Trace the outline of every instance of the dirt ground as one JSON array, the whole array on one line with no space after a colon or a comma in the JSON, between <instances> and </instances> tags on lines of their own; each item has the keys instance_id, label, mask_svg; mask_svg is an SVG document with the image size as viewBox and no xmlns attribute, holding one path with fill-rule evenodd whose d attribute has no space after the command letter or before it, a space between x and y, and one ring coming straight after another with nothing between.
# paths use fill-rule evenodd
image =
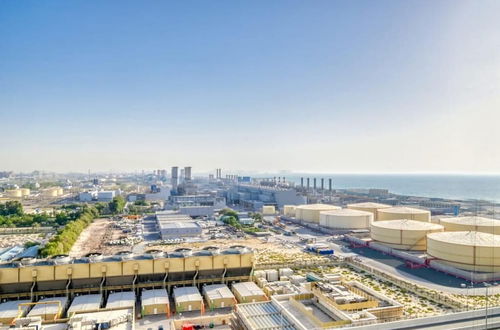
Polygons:
<instances>
[{"instance_id":1,"label":"dirt ground","mask_svg":"<svg viewBox=\"0 0 500 330\"><path fill-rule=\"evenodd\" d=\"M12 235L0 235L0 248L4 248L9 247L15 245L23 245L27 242L41 241L40 240L46 235L44 234L16 234Z\"/></svg>"},{"instance_id":2,"label":"dirt ground","mask_svg":"<svg viewBox=\"0 0 500 330\"><path fill-rule=\"evenodd\" d=\"M105 243L117 239L124 235L119 229L113 228L113 221L109 219L96 219L93 223L88 226L80 235L78 239L72 248L69 254L72 257L81 257L93 252L98 252L104 255L111 255L118 252L132 249L128 246L110 246Z\"/></svg>"}]
</instances>

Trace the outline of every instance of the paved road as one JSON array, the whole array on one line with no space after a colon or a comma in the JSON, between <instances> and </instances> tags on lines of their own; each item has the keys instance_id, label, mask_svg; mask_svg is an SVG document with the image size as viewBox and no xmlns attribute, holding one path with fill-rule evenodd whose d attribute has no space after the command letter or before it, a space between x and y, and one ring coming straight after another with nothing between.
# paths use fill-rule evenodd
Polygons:
<instances>
[{"instance_id":1,"label":"paved road","mask_svg":"<svg viewBox=\"0 0 500 330\"><path fill-rule=\"evenodd\" d=\"M156 228L156 221L154 216L147 216L142 220L143 228L143 233L144 241L138 244L133 247L133 252L137 254L142 254L146 250L148 242L159 240L162 238Z\"/></svg>"}]
</instances>

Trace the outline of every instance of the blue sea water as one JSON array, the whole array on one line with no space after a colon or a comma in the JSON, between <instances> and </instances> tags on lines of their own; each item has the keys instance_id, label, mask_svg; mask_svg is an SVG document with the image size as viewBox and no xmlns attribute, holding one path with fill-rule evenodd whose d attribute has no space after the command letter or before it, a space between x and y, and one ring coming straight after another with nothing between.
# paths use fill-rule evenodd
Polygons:
<instances>
[{"instance_id":1,"label":"blue sea water","mask_svg":"<svg viewBox=\"0 0 500 330\"><path fill-rule=\"evenodd\" d=\"M461 175L415 174L308 174L292 173L286 174L280 173L275 176L284 176L289 180L300 184L300 177L311 178L311 187L312 185L312 178L317 177L317 185L319 188L320 182L320 178L325 178L325 188L328 188L328 178L333 178L333 189L352 188L375 188L388 189L392 193L415 196L444 198L451 199L479 199L500 202L500 175Z\"/></svg>"}]
</instances>

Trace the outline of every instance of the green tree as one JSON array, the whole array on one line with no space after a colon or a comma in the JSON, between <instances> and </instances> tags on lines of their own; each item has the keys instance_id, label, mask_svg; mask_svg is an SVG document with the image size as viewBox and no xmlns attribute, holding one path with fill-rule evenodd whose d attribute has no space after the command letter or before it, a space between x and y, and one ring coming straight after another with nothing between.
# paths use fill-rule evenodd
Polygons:
<instances>
[{"instance_id":1,"label":"green tree","mask_svg":"<svg viewBox=\"0 0 500 330\"><path fill-rule=\"evenodd\" d=\"M16 201L7 201L6 203L2 204L0 204L0 215L8 216L11 215L16 215L21 216L24 214L22 205L20 202Z\"/></svg>"},{"instance_id":2,"label":"green tree","mask_svg":"<svg viewBox=\"0 0 500 330\"><path fill-rule=\"evenodd\" d=\"M113 199L109 204L109 208L112 213L114 214L118 214L123 212L124 207L126 203L123 197L121 196L117 196L113 198Z\"/></svg>"}]
</instances>

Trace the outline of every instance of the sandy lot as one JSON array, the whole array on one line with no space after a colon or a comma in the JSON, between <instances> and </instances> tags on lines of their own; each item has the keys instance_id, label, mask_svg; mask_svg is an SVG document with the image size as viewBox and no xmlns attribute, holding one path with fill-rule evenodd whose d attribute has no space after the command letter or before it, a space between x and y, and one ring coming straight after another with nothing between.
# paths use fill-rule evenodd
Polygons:
<instances>
[{"instance_id":1,"label":"sandy lot","mask_svg":"<svg viewBox=\"0 0 500 330\"><path fill-rule=\"evenodd\" d=\"M27 242L40 241L46 235L44 234L16 234L14 235L0 235L0 248L4 248L13 246L14 245L23 245Z\"/></svg>"},{"instance_id":2,"label":"sandy lot","mask_svg":"<svg viewBox=\"0 0 500 330\"><path fill-rule=\"evenodd\" d=\"M88 226L80 235L77 241L73 246L69 254L72 257L81 257L92 252L98 252L104 255L111 255L118 252L132 249L128 246L112 246L105 244L107 242L118 239L124 235L120 229L113 228L113 220L107 219L96 219L93 223Z\"/></svg>"}]
</instances>

